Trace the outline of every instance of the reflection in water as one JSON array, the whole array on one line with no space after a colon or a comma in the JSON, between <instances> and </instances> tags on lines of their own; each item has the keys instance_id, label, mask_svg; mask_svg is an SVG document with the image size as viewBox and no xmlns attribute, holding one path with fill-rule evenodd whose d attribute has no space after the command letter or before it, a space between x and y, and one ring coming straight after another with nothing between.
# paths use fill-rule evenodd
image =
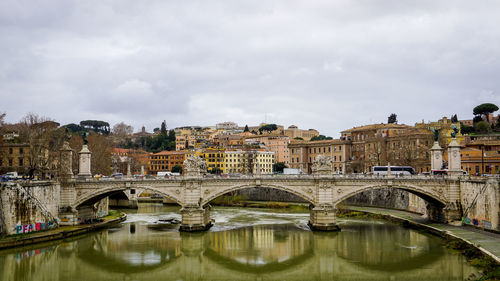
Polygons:
<instances>
[{"instance_id":1,"label":"reflection in water","mask_svg":"<svg viewBox=\"0 0 500 281\"><path fill-rule=\"evenodd\" d=\"M349 220L344 222L342 232L332 233L313 232L302 229L302 222L283 224L283 214L277 214L275 220L276 224L247 226L234 229L201 233L179 233L176 229L154 230L148 227L156 219L173 215L171 208L149 207L145 213L130 214L128 221L118 227L65 242L55 242L50 246L26 250L13 250L0 252L0 280L238 280L437 280L463 280L476 270L465 263L464 257L443 249L438 238L420 233L386 222ZM233 216L241 224L243 215L248 217L252 210L245 210L238 216L238 209L217 208L217 212L224 216L228 226ZM266 214L266 222L272 219L272 210ZM255 224L255 215L250 221Z\"/></svg>"}]
</instances>

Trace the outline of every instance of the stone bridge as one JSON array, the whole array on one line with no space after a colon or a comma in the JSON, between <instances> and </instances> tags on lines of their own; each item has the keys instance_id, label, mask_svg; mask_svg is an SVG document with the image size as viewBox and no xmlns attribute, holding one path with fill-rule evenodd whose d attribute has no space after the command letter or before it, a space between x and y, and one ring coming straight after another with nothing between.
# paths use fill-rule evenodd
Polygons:
<instances>
[{"instance_id":1,"label":"stone bridge","mask_svg":"<svg viewBox=\"0 0 500 281\"><path fill-rule=\"evenodd\" d=\"M250 177L228 178L206 178L200 175L194 175L162 180L134 180L130 179L107 181L70 181L61 186L61 204L76 215L80 207L92 205L102 199L119 192L126 192L130 194L137 194L139 190L157 193L175 202L181 206L182 222L181 229L187 231L194 231L207 229L212 223L210 217L210 202L216 198L227 193L241 189L258 187L277 189L294 194L310 203L310 227L315 230L337 230L335 212L337 204L358 193L369 190L381 188L397 188L416 194L428 203L428 214L432 220L443 222L461 219L461 209L460 198L462 182L458 179L417 176L398 177L394 176L345 176L317 174L315 175L285 176L258 175Z\"/></svg>"}]
</instances>

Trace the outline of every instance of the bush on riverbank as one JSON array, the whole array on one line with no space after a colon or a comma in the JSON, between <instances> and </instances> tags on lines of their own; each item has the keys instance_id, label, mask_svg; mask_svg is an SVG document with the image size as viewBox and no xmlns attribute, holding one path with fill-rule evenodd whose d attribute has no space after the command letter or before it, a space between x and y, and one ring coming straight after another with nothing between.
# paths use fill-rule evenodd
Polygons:
<instances>
[{"instance_id":1,"label":"bush on riverbank","mask_svg":"<svg viewBox=\"0 0 500 281\"><path fill-rule=\"evenodd\" d=\"M490 257L485 255L478 249L472 245L463 241L459 239L447 239L444 243L444 247L451 249L456 250L466 257L470 264L476 267L480 268L484 270L483 275L479 280L500 280L500 268L496 262Z\"/></svg>"}]
</instances>

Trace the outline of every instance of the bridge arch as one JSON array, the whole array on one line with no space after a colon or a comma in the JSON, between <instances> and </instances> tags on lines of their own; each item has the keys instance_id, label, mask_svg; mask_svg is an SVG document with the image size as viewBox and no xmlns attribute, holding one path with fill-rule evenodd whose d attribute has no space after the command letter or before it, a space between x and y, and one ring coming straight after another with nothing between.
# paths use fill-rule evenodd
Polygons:
<instances>
[{"instance_id":1,"label":"bridge arch","mask_svg":"<svg viewBox=\"0 0 500 281\"><path fill-rule=\"evenodd\" d=\"M78 197L72 206L75 209L80 206L85 205L92 204L104 198L116 193L121 192L132 189L140 190L144 191L151 191L160 194L168 199L173 201L182 206L181 200L172 194L166 193L165 191L145 185L146 186L135 186L131 187L121 186L111 186L104 188L102 188L85 193Z\"/></svg>"},{"instance_id":2,"label":"bridge arch","mask_svg":"<svg viewBox=\"0 0 500 281\"><path fill-rule=\"evenodd\" d=\"M357 187L350 188L347 193L343 194L336 199L334 203L335 205L355 195L366 191L384 188L390 188L403 190L409 192L418 196L427 202L431 204L436 206L443 207L447 205L447 200L444 193L446 191L442 189L432 189L427 187L423 187L416 185L406 184L402 184L388 185L384 183L377 183L379 184L374 184Z\"/></svg>"},{"instance_id":3,"label":"bridge arch","mask_svg":"<svg viewBox=\"0 0 500 281\"><path fill-rule=\"evenodd\" d=\"M274 184L267 184L257 185L254 183L244 183L246 184L235 185L223 188L215 192L210 194L206 197L201 200L201 206L205 206L210 202L218 197L231 192L240 190L248 188L266 188L279 190L293 194L308 202L309 203L314 204L314 200L312 192L309 194L293 188L288 187L284 185Z\"/></svg>"}]
</instances>

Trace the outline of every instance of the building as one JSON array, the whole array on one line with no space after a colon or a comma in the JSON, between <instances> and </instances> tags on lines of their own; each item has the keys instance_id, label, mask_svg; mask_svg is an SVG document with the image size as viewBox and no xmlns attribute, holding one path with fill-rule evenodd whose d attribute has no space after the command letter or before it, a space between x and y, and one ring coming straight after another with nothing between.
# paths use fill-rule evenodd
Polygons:
<instances>
[{"instance_id":1,"label":"building","mask_svg":"<svg viewBox=\"0 0 500 281\"><path fill-rule=\"evenodd\" d=\"M176 144L176 150L178 151L197 148L202 148L207 147L211 145L211 141L212 135L216 133L216 129L209 127L189 126L191 127L183 127L175 128Z\"/></svg>"},{"instance_id":2,"label":"building","mask_svg":"<svg viewBox=\"0 0 500 281\"><path fill-rule=\"evenodd\" d=\"M222 173L226 173L225 164L225 149L223 148L219 148L215 147L213 148L209 148L204 150L202 156L205 160L207 165L207 171L211 173L215 173L219 174Z\"/></svg>"},{"instance_id":3,"label":"building","mask_svg":"<svg viewBox=\"0 0 500 281\"><path fill-rule=\"evenodd\" d=\"M288 165L290 160L290 155L288 145L290 142L290 138L286 136L276 135L270 135L266 136L260 135L250 135L245 138L245 145L257 146L266 150L274 153L274 163L282 162Z\"/></svg>"},{"instance_id":4,"label":"building","mask_svg":"<svg viewBox=\"0 0 500 281\"><path fill-rule=\"evenodd\" d=\"M335 139L334 140L308 141L292 140L288 146L290 153L289 167L292 168L300 169L305 173L312 173L312 165L316 157L320 155L332 157L332 172L341 174L346 172L347 164L351 153L350 152L351 145L349 140Z\"/></svg>"},{"instance_id":5,"label":"building","mask_svg":"<svg viewBox=\"0 0 500 281\"><path fill-rule=\"evenodd\" d=\"M500 174L500 140L496 140L476 140L471 142L467 144L467 146L461 149L461 156L462 170L466 171L469 174Z\"/></svg>"},{"instance_id":6,"label":"building","mask_svg":"<svg viewBox=\"0 0 500 281\"><path fill-rule=\"evenodd\" d=\"M7 172L16 172L20 175L27 175L29 167L30 152L30 148L28 144L24 143L17 143L5 142L0 145L0 174L3 174Z\"/></svg>"},{"instance_id":7,"label":"building","mask_svg":"<svg viewBox=\"0 0 500 281\"><path fill-rule=\"evenodd\" d=\"M164 172L171 171L174 166L181 166L184 171L183 163L185 159L185 153L181 151L162 151L157 153L149 155L148 170L148 174L155 175L159 172Z\"/></svg>"},{"instance_id":8,"label":"building","mask_svg":"<svg viewBox=\"0 0 500 281\"><path fill-rule=\"evenodd\" d=\"M273 171L273 163L274 153L267 151L255 151L257 150L247 151L238 150L234 151L225 151L225 171L230 174L271 174Z\"/></svg>"},{"instance_id":9,"label":"building","mask_svg":"<svg viewBox=\"0 0 500 281\"><path fill-rule=\"evenodd\" d=\"M216 124L216 129L219 130L237 130L238 128L238 127L237 123L233 122L222 122L224 123L220 123Z\"/></svg>"},{"instance_id":10,"label":"building","mask_svg":"<svg viewBox=\"0 0 500 281\"><path fill-rule=\"evenodd\" d=\"M347 166L347 172L360 173L367 173L371 172L373 166L386 165L389 163L392 165L411 166L418 172L426 172L430 171L430 148L433 143L433 134L429 130L400 124L374 124L354 128L341 132L342 139L351 141L351 154L348 160Z\"/></svg>"},{"instance_id":11,"label":"building","mask_svg":"<svg viewBox=\"0 0 500 281\"><path fill-rule=\"evenodd\" d=\"M303 130L294 125L290 125L284 132L284 135L287 136L291 139L300 138L304 140L309 141L312 137L317 136L319 136L319 132L317 130L313 129Z\"/></svg>"},{"instance_id":12,"label":"building","mask_svg":"<svg viewBox=\"0 0 500 281\"><path fill-rule=\"evenodd\" d=\"M464 140L464 136L461 133L461 126L459 121L454 123L446 117L444 117L438 121L426 123L422 120L422 123L415 123L415 128L423 129L427 130L431 132L434 130L433 129L439 130L440 134L439 135L439 142L442 147L446 147L451 141L451 134L453 131L453 125L458 131L455 138L457 142L463 144Z\"/></svg>"},{"instance_id":13,"label":"building","mask_svg":"<svg viewBox=\"0 0 500 281\"><path fill-rule=\"evenodd\" d=\"M128 164L130 164L132 174L141 174L143 166L146 174L149 167L149 157L151 153L145 151L140 149L131 149L115 148L111 148L111 159L112 169L113 173L120 173L127 174Z\"/></svg>"},{"instance_id":14,"label":"building","mask_svg":"<svg viewBox=\"0 0 500 281\"><path fill-rule=\"evenodd\" d=\"M135 142L136 142L141 138L145 138L150 136L154 134L147 132L144 126L142 126L141 131L136 133L133 133L131 136L131 140Z\"/></svg>"}]
</instances>

